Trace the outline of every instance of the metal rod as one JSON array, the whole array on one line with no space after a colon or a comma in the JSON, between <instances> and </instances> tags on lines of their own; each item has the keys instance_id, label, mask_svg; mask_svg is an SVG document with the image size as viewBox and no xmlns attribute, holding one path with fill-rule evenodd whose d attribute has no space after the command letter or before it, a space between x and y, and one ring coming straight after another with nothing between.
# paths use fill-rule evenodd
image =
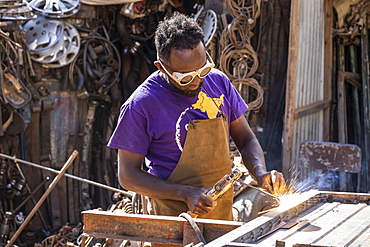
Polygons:
<instances>
[{"instance_id":1,"label":"metal rod","mask_svg":"<svg viewBox=\"0 0 370 247\"><path fill-rule=\"evenodd\" d=\"M86 179L82 178L66 173L65 172L64 176L83 182L93 185L109 190L120 193L124 195L132 197L134 194L134 193L129 191L125 191L112 187L99 183ZM59 171L54 169L30 162L23 160L7 155L0 153L0 157L1 157L9 159L25 164L42 169L58 174L61 172Z\"/></svg>"},{"instance_id":2,"label":"metal rod","mask_svg":"<svg viewBox=\"0 0 370 247\"><path fill-rule=\"evenodd\" d=\"M32 199L34 206L36 205L36 201L33 195L34 195L38 188L39 189L44 184L51 179L48 177L46 177L42 183L32 192L25 177L23 172L18 162L15 161L15 164L18 170L21 175L22 179L25 181L25 185L28 193L29 193L29 198ZM47 225L40 210L38 210L37 213L46 231L48 231L49 230ZM21 207L21 205L25 205L24 204L28 199L27 197L27 199L23 201L24 202L20 204L17 209ZM13 213L17 211L18 210L13 210Z\"/></svg>"},{"instance_id":3,"label":"metal rod","mask_svg":"<svg viewBox=\"0 0 370 247\"><path fill-rule=\"evenodd\" d=\"M18 207L13 210L12 213L13 215L20 210L25 203L30 199L32 198L34 202L35 206L37 204L33 196L46 182L50 180L50 179L51 178L47 177L31 192L29 192L29 196L22 201L18 206ZM47 231L48 230L46 225L45 223L44 227ZM41 217L40 217L43 222L44 222L43 218ZM38 212L39 214L39 211Z\"/></svg>"},{"instance_id":4,"label":"metal rod","mask_svg":"<svg viewBox=\"0 0 370 247\"><path fill-rule=\"evenodd\" d=\"M43 195L39 200L35 206L31 211L25 220L20 226L13 236L9 241L6 246L7 247L11 247L15 241L29 222L40 207L47 197L48 196L67 170L77 156L78 155L78 151L74 150L71 155L62 168L59 173L53 180Z\"/></svg>"},{"instance_id":5,"label":"metal rod","mask_svg":"<svg viewBox=\"0 0 370 247\"><path fill-rule=\"evenodd\" d=\"M263 189L259 188L261 187L256 187L246 183L247 186L254 189L259 191L264 194L272 197L276 199L280 202L280 198L278 196L272 195L272 194L268 192Z\"/></svg>"}]
</instances>

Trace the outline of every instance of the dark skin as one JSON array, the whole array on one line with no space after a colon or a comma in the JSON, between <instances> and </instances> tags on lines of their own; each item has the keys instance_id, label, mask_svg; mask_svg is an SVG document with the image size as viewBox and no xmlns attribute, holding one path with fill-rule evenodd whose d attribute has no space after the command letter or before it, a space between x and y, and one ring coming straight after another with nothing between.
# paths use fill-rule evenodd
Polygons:
<instances>
[{"instance_id":1,"label":"dark skin","mask_svg":"<svg viewBox=\"0 0 370 247\"><path fill-rule=\"evenodd\" d=\"M134 153L124 150L118 150L118 159L119 165L118 169L119 181L122 187L126 189L152 198L176 200L186 203L190 211L201 216L213 210L217 203L204 194L211 188L206 186L201 188L178 184L167 181L154 176L142 170L142 163L145 156L141 154ZM255 177L260 187L266 189L272 193L276 190L281 189L285 184L282 174L275 171L267 172L265 166L263 151L258 141L244 116L241 116L230 124L230 133L243 158L243 162L252 175ZM201 42L197 47L191 50L180 50L172 49L169 61L163 61L167 65L166 69L171 73L174 71L183 73L194 71L202 67L206 62L206 57L204 45ZM203 80L197 76L191 83L185 86L181 86L167 76L167 80L171 86L190 95L195 92L199 91ZM156 67L166 76L166 73L158 62L155 62Z\"/></svg>"}]
</instances>

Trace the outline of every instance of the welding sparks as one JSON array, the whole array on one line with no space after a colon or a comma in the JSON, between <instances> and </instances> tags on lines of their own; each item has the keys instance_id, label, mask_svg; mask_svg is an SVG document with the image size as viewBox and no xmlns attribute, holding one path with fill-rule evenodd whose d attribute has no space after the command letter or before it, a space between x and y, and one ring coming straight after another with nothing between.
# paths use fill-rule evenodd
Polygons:
<instances>
[{"instance_id":1,"label":"welding sparks","mask_svg":"<svg viewBox=\"0 0 370 247\"><path fill-rule=\"evenodd\" d=\"M303 180L299 180L299 173L295 169L292 173L291 179L286 182L286 191L278 195L279 201L278 209L283 211L306 200L306 198L310 198L318 193L318 188L317 177L323 180L323 177L316 175L318 174L313 174L307 178Z\"/></svg>"},{"instance_id":2,"label":"welding sparks","mask_svg":"<svg viewBox=\"0 0 370 247\"><path fill-rule=\"evenodd\" d=\"M284 211L307 200L307 198L311 198L318 193L318 190L312 189L306 192L298 193L287 194L280 197L280 204L278 208L280 211Z\"/></svg>"},{"instance_id":3,"label":"welding sparks","mask_svg":"<svg viewBox=\"0 0 370 247\"><path fill-rule=\"evenodd\" d=\"M309 198L316 194L318 190L316 189L315 180L309 178L301 181L298 176L298 172L293 172L290 180L286 181L285 190L278 193L272 195L264 191L260 191L271 196L276 199L276 204L269 209L264 211L259 212L259 216L275 209L282 210L282 211L287 209L302 202L307 199L304 198Z\"/></svg>"}]
</instances>

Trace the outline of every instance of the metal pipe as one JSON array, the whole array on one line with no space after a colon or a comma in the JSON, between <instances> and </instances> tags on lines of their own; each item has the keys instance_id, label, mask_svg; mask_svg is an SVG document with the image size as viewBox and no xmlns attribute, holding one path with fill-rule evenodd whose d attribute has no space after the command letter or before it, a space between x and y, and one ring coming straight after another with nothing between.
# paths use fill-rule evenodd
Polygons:
<instances>
[{"instance_id":1,"label":"metal pipe","mask_svg":"<svg viewBox=\"0 0 370 247\"><path fill-rule=\"evenodd\" d=\"M29 194L29 196L32 200L33 204L36 205L36 201L34 197L33 196L38 188L38 187L33 191L35 192L31 192L31 190L27 182L25 184L27 190ZM45 229L46 230L48 231L49 230L47 225L43 217L41 212L38 209L37 213ZM22 170L19 165L19 163L15 161L15 164L21 176L24 181L28 181L27 180L24 175ZM50 180L50 178L48 177L46 177L39 187L45 183L45 182ZM22 202L24 203L29 199L27 199ZM16 213L16 210L13 210L13 215L15 211ZM17 206L20 207L21 207L22 204L21 202L21 205Z\"/></svg>"},{"instance_id":2,"label":"metal pipe","mask_svg":"<svg viewBox=\"0 0 370 247\"><path fill-rule=\"evenodd\" d=\"M112 187L99 183L86 179L82 178L66 173L65 172L64 176L83 182L96 186L109 190L120 193L124 195L132 197L134 194L134 193L129 191L125 191ZM23 160L7 155L0 153L0 157L6 158L9 159L28 165L42 169L58 174L61 172L48 167L43 166L30 162Z\"/></svg>"},{"instance_id":3,"label":"metal pipe","mask_svg":"<svg viewBox=\"0 0 370 247\"><path fill-rule=\"evenodd\" d=\"M35 206L37 204L33 196L46 182L50 180L50 179L51 178L47 177L31 192L30 190L29 195L29 196L22 201L12 212L13 215L20 210L27 201L32 198L34 202ZM40 218L43 222L45 230L48 230L44 220L41 216ZM38 213L40 212L38 211L37 211Z\"/></svg>"},{"instance_id":4,"label":"metal pipe","mask_svg":"<svg viewBox=\"0 0 370 247\"><path fill-rule=\"evenodd\" d=\"M74 150L70 157L69 158L63 166L59 173L53 180L43 195L39 200L35 206L31 211L25 220L20 226L13 236L9 241L6 246L7 247L11 247L15 241L19 236L23 230L30 221L34 215L48 196L67 170L77 156L78 155L78 151Z\"/></svg>"}]
</instances>

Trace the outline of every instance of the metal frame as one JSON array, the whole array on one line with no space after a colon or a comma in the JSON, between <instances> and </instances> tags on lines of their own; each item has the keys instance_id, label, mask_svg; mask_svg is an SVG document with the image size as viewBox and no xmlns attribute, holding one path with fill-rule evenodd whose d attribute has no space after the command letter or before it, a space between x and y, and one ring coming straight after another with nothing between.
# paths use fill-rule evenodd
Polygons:
<instances>
[{"instance_id":1,"label":"metal frame","mask_svg":"<svg viewBox=\"0 0 370 247\"><path fill-rule=\"evenodd\" d=\"M201 230L207 243L204 246L253 246L253 242L279 229L284 224L294 217L307 210L320 202L337 202L345 204L370 204L370 194L311 191L301 195L300 200L293 204L290 202L286 205L282 205L259 217L247 223L204 219L199 219L195 218L194 220ZM88 237L107 238L143 241L161 243L166 245L181 246L189 244L197 244L202 245L199 240L195 239L195 235L193 229L187 226L187 222L184 218L169 216L156 216L118 213L93 210L83 211L84 219L84 229L82 246L86 246Z\"/></svg>"}]
</instances>

